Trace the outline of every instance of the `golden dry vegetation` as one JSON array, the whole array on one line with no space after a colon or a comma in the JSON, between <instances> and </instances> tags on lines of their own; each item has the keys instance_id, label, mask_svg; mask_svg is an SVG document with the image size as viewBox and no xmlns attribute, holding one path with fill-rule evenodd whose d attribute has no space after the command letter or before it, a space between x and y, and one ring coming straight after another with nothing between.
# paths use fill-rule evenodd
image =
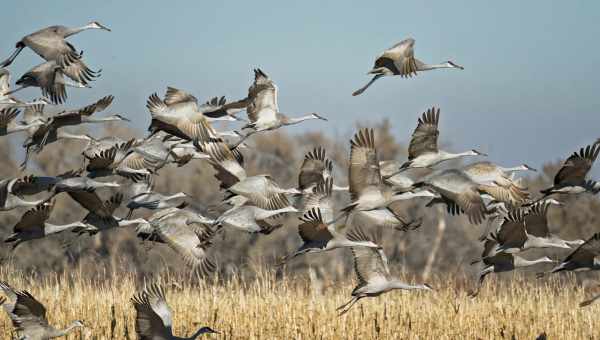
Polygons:
<instances>
[{"instance_id":1,"label":"golden dry vegetation","mask_svg":"<svg viewBox=\"0 0 600 340\"><path fill-rule=\"evenodd\" d=\"M275 262L302 244L296 229L298 219L290 217L282 221L283 227L266 236L248 235L230 230L217 238L212 248L218 256L219 279L211 278L206 283L188 274L190 269L166 246L150 246L138 240L132 228L108 231L89 238L66 233L22 245L14 252L7 246L0 246L0 280L5 280L18 289L27 289L47 306L51 324L64 326L74 319L83 319L88 327L67 339L134 339L134 310L129 300L136 290L143 287L143 282L160 276L168 287L168 298L174 312L174 333L188 337L201 325L208 325L222 332L220 336L204 336L213 339L510 339L534 339L544 331L550 339L600 339L600 304L580 309L578 303L595 292L586 290L585 280L596 277L595 273L566 274L538 280L530 273L491 275L479 297L473 301L467 297L479 268L467 264L482 253L479 238L489 226L473 226L463 217L451 217L444 210L424 208L425 202L415 200L401 203L396 209L407 219L423 218L423 225L417 230L405 233L384 229L382 242L392 270L409 282L427 282L436 289L433 293L395 291L376 298L362 300L346 315L338 317L335 309L349 299L354 284L349 250L339 251L296 259L280 272L275 271ZM345 186L349 136L328 136L318 133L291 135L278 131L262 136L256 136L252 151L247 151L246 164L249 173L270 173L285 187L294 187L304 154L317 145L323 145L335 164L336 183ZM193 204L203 208L219 203L223 197L214 178L214 172L206 162L196 161L182 168L167 166L157 178L157 191L167 193L183 191L193 194ZM587 238L597 231L600 224L600 200L590 194L564 199L564 207L553 207L549 213L551 231L566 239ZM74 142L61 142L47 148L33 160L33 173L55 175L80 166L81 145ZM376 125L380 159L405 159L404 147L396 140L389 120ZM80 220L87 213L64 195L58 197L51 223L65 223ZM539 173L524 178L525 185L534 193L549 186L561 163L557 161L545 165ZM6 166L0 168L0 178L20 176L12 144L6 139L0 142L0 151ZM0 240L8 236L25 210L17 209L0 214ZM556 260L564 258L569 252L548 249L531 251L526 257L549 256ZM119 125L110 125L101 135L132 136L133 132ZM6 313L0 313L0 339L9 339L11 328ZM337 208L347 204L347 195L338 194L334 196ZM532 271L549 270L551 265L541 265Z\"/></svg>"},{"instance_id":2,"label":"golden dry vegetation","mask_svg":"<svg viewBox=\"0 0 600 340\"><path fill-rule=\"evenodd\" d=\"M600 304L582 308L577 305L586 295L571 275L537 281L531 276L516 276L509 280L497 280L493 276L476 299L467 298L468 289L459 283L465 278L436 277L430 280L435 292L392 292L377 298L364 299L345 315L338 318L335 309L347 300L354 284L350 281L326 283L321 295L315 293L314 284L309 279L288 277L276 278L274 272L262 270L250 284L234 279L207 282L193 278L175 277L167 274L155 279L167 286L167 297L174 314L174 333L182 336L191 335L200 325L208 325L220 331L220 335L204 336L215 339L482 339L533 339L544 331L550 339L599 339ZM0 277L16 287L27 289L46 305L51 324L63 326L75 319L83 319L87 326L83 331L74 333L67 339L135 339L134 326L135 313L129 299L143 283L132 274L101 280L86 279L77 271L71 274L49 275L43 278L20 274L8 265L0 268ZM0 339L10 339L11 325L4 312L0 317ZM414 277L404 277L410 281L416 281Z\"/></svg>"}]
</instances>

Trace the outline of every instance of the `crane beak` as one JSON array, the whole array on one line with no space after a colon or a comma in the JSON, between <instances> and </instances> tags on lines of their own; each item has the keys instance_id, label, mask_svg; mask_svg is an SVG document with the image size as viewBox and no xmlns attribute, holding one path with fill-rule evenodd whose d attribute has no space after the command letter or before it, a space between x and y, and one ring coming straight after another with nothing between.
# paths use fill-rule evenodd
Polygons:
<instances>
[{"instance_id":1,"label":"crane beak","mask_svg":"<svg viewBox=\"0 0 600 340\"><path fill-rule=\"evenodd\" d=\"M17 88L10 91L4 93L3 95L7 96L13 94L22 90L28 86L21 86Z\"/></svg>"},{"instance_id":2,"label":"crane beak","mask_svg":"<svg viewBox=\"0 0 600 340\"><path fill-rule=\"evenodd\" d=\"M97 22L94 23L99 27L97 28L110 32L111 32L113 31L109 28Z\"/></svg>"},{"instance_id":3,"label":"crane beak","mask_svg":"<svg viewBox=\"0 0 600 340\"><path fill-rule=\"evenodd\" d=\"M119 114L116 114L113 116L117 117L123 121L130 122L132 121L130 119Z\"/></svg>"}]
</instances>

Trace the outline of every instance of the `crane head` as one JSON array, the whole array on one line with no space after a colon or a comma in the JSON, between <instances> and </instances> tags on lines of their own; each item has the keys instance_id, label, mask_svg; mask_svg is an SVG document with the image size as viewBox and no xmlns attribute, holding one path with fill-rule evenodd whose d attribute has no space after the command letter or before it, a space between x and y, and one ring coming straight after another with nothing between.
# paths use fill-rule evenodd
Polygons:
<instances>
[{"instance_id":1,"label":"crane head","mask_svg":"<svg viewBox=\"0 0 600 340\"><path fill-rule=\"evenodd\" d=\"M451 61L447 61L446 63L448 67L452 68L461 69L459 70L464 70L464 67L457 64Z\"/></svg>"},{"instance_id":2,"label":"crane head","mask_svg":"<svg viewBox=\"0 0 600 340\"><path fill-rule=\"evenodd\" d=\"M96 21L91 21L87 26L88 28L101 29L106 31L111 32L111 29L103 25Z\"/></svg>"},{"instance_id":3,"label":"crane head","mask_svg":"<svg viewBox=\"0 0 600 340\"><path fill-rule=\"evenodd\" d=\"M200 334L220 334L219 332L215 330L210 327L202 327L199 331Z\"/></svg>"}]
</instances>

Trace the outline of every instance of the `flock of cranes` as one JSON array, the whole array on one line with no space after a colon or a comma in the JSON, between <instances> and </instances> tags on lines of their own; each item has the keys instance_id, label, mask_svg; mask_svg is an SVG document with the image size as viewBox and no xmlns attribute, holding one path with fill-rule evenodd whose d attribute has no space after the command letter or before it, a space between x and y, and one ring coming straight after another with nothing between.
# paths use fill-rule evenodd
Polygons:
<instances>
[{"instance_id":1,"label":"flock of cranes","mask_svg":"<svg viewBox=\"0 0 600 340\"><path fill-rule=\"evenodd\" d=\"M52 26L26 36L17 43L15 52L0 65L0 134L26 133L24 171L30 157L43 151L45 146L62 139L82 140L83 167L55 175L27 175L0 180L0 210L28 209L13 227L13 233L4 240L17 253L21 244L66 232L94 235L112 229L135 227L139 237L154 244L165 244L195 270L207 275L219 269L218 255L211 249L216 237L225 227L265 235L283 226L277 221L284 215L295 215L299 218L298 232L303 244L280 261L281 265L302 255L326 252L338 248L350 248L358 282L350 300L339 308L341 314L348 312L357 301L396 289L433 290L427 283L411 284L395 279L391 274L379 234L385 227L407 232L419 228L422 218L407 221L389 206L394 202L421 199L426 207L443 204L451 215L465 214L473 225L491 220L498 225L481 239L484 249L481 258L473 262L483 264L475 296L487 274L553 261L546 257L531 261L517 255L531 248L571 248L571 255L549 272L600 269L600 232L585 240L564 240L549 231L547 213L549 206L562 206L560 196L600 192L600 184L586 177L600 151L600 142L595 142L570 156L556 175L553 186L536 199L515 175L520 171L536 171L527 165L505 167L486 161L480 161L456 168L439 165L450 160L487 155L474 149L455 154L438 148L440 109L433 107L422 114L411 137L407 162L379 159L374 129L362 128L351 139L347 187L335 184L332 163L323 147L317 147L307 153L299 171L298 187L284 188L269 174L251 174L246 172L242 151L248 147L245 141L252 135L313 119L327 121L319 112L291 117L280 112L278 105L278 87L264 71L257 68L246 98L231 102L215 97L203 102L181 89L168 87L163 98L156 93L149 95L146 106L152 116L147 138L127 140L111 136L100 138L69 133L65 128L82 124L129 120L118 113L99 118L96 114L108 110L114 98L109 95L85 107L48 113L45 106L64 103L67 99L66 86L85 88L101 74L86 67L81 54L65 38L89 29L111 30L95 21L78 28ZM187 205L188 193L157 193L153 184L161 169L170 164L184 166L192 160L209 161L226 196L216 214L202 214ZM48 324L44 306L28 293L1 281L0 288L4 294L0 302L10 317L20 339L48 339L64 335L83 324L78 320L64 330L58 330ZM151 283L130 300L137 313L136 330L141 339L180 339L172 334L171 311L166 301L164 288ZM393 75L412 77L422 71L444 68L464 69L453 62L429 65L414 58L414 39L407 39L382 53L369 73L376 75L368 84L352 95L359 95L379 77ZM67 195L88 212L83 220L60 224L49 223L57 195ZM11 90L8 66L26 46L45 60L17 80L18 89ZM27 86L41 87L42 98L27 102L12 95ZM239 130L218 131L211 124L216 121L245 123ZM349 204L337 208L331 194L336 191L349 193ZM139 209L154 211L148 218L134 217ZM190 338L217 331L204 326ZM122 206L130 210L125 217L116 216L115 211ZM33 195L46 196L39 200L28 200L23 197ZM247 120L238 114L243 111L247 112ZM22 120L16 121L22 110Z\"/></svg>"}]
</instances>

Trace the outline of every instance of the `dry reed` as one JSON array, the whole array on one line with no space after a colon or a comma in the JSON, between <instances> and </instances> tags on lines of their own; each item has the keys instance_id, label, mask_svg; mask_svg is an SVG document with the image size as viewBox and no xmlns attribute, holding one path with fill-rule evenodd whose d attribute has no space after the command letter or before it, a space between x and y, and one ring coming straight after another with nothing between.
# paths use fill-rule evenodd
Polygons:
<instances>
[{"instance_id":1,"label":"dry reed","mask_svg":"<svg viewBox=\"0 0 600 340\"><path fill-rule=\"evenodd\" d=\"M223 333L204 338L223 339L494 339L535 339L541 332L546 332L549 339L599 339L600 304L580 309L577 304L584 299L584 291L576 285L572 276L540 280L530 277L515 276L510 280L490 279L476 299L467 298L467 289L455 283L461 280L450 277L433 277L430 281L436 290L432 292L392 292L377 298L364 299L345 315L338 318L335 309L347 300L354 284L351 280L327 286L322 295L314 292L309 279L285 277L276 279L272 271L261 270L250 283L235 279L207 282L193 278L184 279L166 273L157 278L167 287L167 297L174 314L174 333L183 336L189 335L201 325L209 325ZM89 279L79 272L41 277L30 274L22 274L6 264L0 268L0 278L19 288L28 290L46 305L50 322L55 325L63 326L75 319L85 320L87 328L68 337L68 339L135 339L134 324L134 309L128 300L142 284L133 273L116 275L107 273L105 279ZM8 318L3 312L0 318L0 339L10 339L11 328ZM406 277L409 281L416 278Z\"/></svg>"}]
</instances>

